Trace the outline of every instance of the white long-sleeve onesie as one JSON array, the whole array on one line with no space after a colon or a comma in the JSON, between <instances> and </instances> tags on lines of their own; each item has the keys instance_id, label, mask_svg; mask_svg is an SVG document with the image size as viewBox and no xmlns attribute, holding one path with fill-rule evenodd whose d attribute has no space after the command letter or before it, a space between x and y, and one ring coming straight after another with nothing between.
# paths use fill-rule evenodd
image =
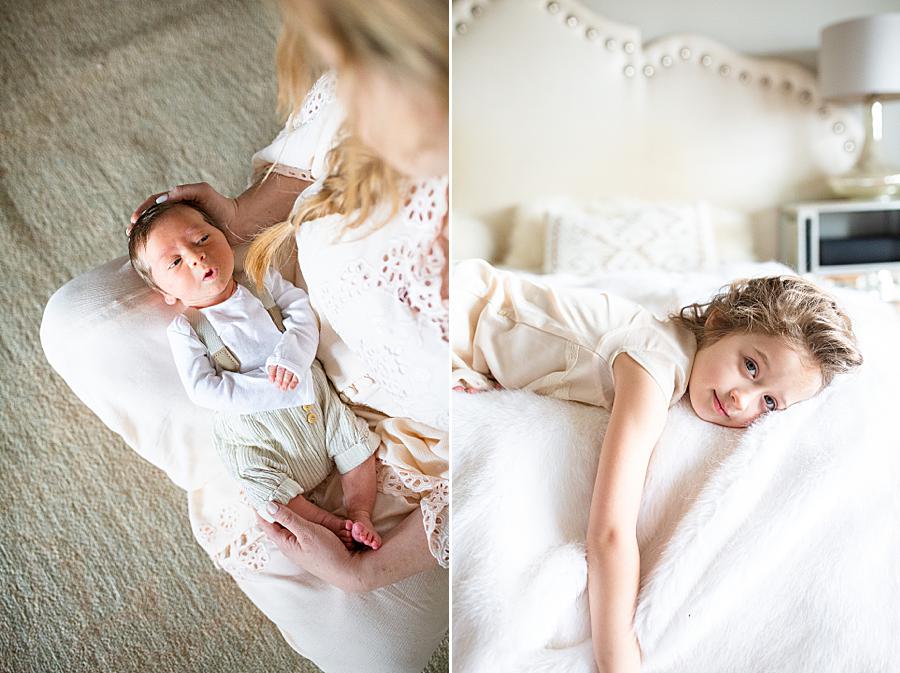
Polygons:
<instances>
[{"instance_id":1,"label":"white long-sleeve onesie","mask_svg":"<svg viewBox=\"0 0 900 673\"><path fill-rule=\"evenodd\" d=\"M306 292L289 283L276 270L268 270L263 283L282 312L285 333L279 332L262 302L244 287L238 284L232 296L217 305L199 309L240 363L240 372L218 371L207 349L183 315L177 316L168 327L167 333L178 373L191 400L199 406L217 411L244 414L300 406L316 402L310 370L319 342L319 327ZM269 366L282 366L296 375L300 382L294 390L283 391L269 380L267 370Z\"/></svg>"},{"instance_id":2,"label":"white long-sleeve onesie","mask_svg":"<svg viewBox=\"0 0 900 673\"><path fill-rule=\"evenodd\" d=\"M199 309L240 364L240 372L219 371L209 352L183 315L174 318L167 331L179 375L190 398L198 405L215 410L214 443L229 472L243 483L247 497L265 518L263 504L271 499L285 503L324 480L335 465L343 475L365 461L375 449L365 424L342 403L315 359L320 329L305 292L285 281L276 271L268 271L263 283L281 310L285 331L281 334L260 300L240 284L230 298L214 306ZM296 389L283 391L268 379L267 368L277 364L293 372L300 379Z\"/></svg>"}]
</instances>

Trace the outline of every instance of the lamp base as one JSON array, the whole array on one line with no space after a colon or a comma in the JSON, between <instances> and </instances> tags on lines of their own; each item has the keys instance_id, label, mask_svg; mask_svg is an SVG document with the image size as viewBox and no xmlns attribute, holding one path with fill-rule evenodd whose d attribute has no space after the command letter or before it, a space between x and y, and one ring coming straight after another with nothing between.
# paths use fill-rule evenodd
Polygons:
<instances>
[{"instance_id":1,"label":"lamp base","mask_svg":"<svg viewBox=\"0 0 900 673\"><path fill-rule=\"evenodd\" d=\"M900 198L900 172L886 175L882 174L873 174L860 170L852 170L847 173L829 177L829 186L836 195L846 198L885 199Z\"/></svg>"},{"instance_id":2,"label":"lamp base","mask_svg":"<svg viewBox=\"0 0 900 673\"><path fill-rule=\"evenodd\" d=\"M866 113L865 118L866 136L862 151L853 169L844 174L831 176L828 180L832 190L839 196L850 198L860 198L883 199L900 198L900 169L887 159L883 139L883 107L877 95L868 95L865 100Z\"/></svg>"}]
</instances>

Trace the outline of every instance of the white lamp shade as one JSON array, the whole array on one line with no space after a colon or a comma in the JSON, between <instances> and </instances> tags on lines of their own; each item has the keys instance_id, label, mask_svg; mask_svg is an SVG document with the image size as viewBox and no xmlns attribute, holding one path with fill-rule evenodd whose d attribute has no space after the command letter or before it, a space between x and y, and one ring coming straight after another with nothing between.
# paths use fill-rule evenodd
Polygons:
<instances>
[{"instance_id":1,"label":"white lamp shade","mask_svg":"<svg viewBox=\"0 0 900 673\"><path fill-rule=\"evenodd\" d=\"M825 98L852 100L872 95L888 98L900 95L900 13L887 13L844 21L828 26L821 32L821 45L819 55L819 76L821 93Z\"/></svg>"}]
</instances>

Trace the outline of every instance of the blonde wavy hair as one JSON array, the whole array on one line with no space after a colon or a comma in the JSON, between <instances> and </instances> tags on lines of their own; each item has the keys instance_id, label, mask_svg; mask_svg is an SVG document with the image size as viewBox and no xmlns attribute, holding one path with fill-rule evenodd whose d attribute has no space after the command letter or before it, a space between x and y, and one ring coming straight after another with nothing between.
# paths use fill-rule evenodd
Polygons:
<instances>
[{"instance_id":1,"label":"blonde wavy hair","mask_svg":"<svg viewBox=\"0 0 900 673\"><path fill-rule=\"evenodd\" d=\"M448 3L444 0L280 0L282 26L276 51L279 111L286 117L299 109L311 85L325 70L310 43L310 37L327 42L338 51L338 74L365 66L385 73L398 81L409 82L430 92L439 102L448 103L449 58ZM256 236L245 260L245 271L260 285L269 266L281 262L290 239L303 222L338 213L355 216L344 223L345 230L359 227L380 205L391 204L385 220L398 210L401 177L376 154L351 135L345 122L336 145L326 158L326 177L319 192L304 200L288 221L271 226Z\"/></svg>"},{"instance_id":2,"label":"blonde wavy hair","mask_svg":"<svg viewBox=\"0 0 900 673\"><path fill-rule=\"evenodd\" d=\"M857 346L850 319L837 305L833 298L812 282L799 277L789 276L776 276L740 280L733 282L706 304L693 303L670 315L669 319L694 333L699 350L733 333L753 333L781 338L792 348L811 357L821 370L824 387L838 374L849 370L862 364L862 356Z\"/></svg>"}]
</instances>

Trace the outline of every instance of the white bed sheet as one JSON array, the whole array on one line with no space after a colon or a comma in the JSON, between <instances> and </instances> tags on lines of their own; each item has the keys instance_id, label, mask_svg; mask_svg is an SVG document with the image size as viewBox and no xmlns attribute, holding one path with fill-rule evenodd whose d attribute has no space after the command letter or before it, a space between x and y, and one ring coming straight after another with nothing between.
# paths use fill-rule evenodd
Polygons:
<instances>
[{"instance_id":1,"label":"white bed sheet","mask_svg":"<svg viewBox=\"0 0 900 673\"><path fill-rule=\"evenodd\" d=\"M853 320L866 363L853 374L842 376L816 398L764 419L748 430L730 430L699 421L685 401L675 406L651 461L638 524L642 583L635 624L644 655L644 672L783 671L806 672L900 670L900 532L900 441L895 419L898 407L900 320L895 310L862 292L835 292ZM454 565L453 570L453 658L457 671L593 671L585 582L584 536L598 453L608 416L606 411L513 390L477 395L453 394ZM778 264L754 264L709 274L623 273L587 279L560 275L539 277L550 284L602 287L638 301L660 314L706 296L733 277L788 272Z\"/></svg>"}]
</instances>

